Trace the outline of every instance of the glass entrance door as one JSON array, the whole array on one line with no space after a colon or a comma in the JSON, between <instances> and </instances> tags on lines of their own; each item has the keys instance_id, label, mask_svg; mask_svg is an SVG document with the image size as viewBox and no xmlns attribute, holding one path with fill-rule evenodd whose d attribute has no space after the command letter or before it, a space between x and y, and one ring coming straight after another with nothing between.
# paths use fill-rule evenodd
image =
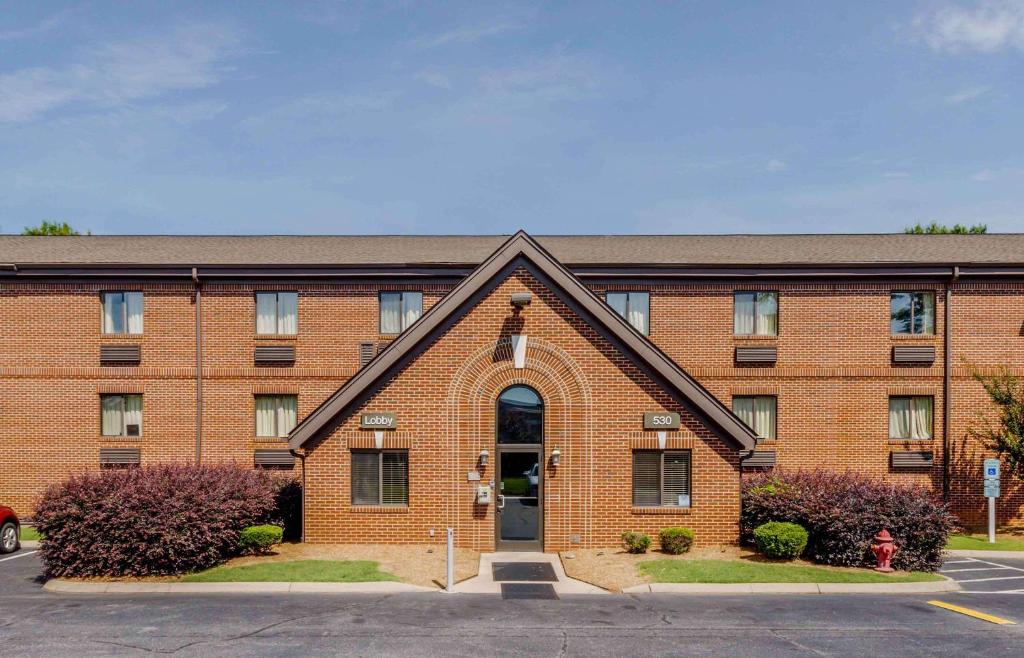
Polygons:
<instances>
[{"instance_id":1,"label":"glass entrance door","mask_svg":"<svg viewBox=\"0 0 1024 658\"><path fill-rule=\"evenodd\" d=\"M498 486L496 512L498 517L496 542L498 550L542 550L541 530L542 522L540 505L542 485L541 451L536 450L510 449L499 449L498 462Z\"/></svg>"}]
</instances>

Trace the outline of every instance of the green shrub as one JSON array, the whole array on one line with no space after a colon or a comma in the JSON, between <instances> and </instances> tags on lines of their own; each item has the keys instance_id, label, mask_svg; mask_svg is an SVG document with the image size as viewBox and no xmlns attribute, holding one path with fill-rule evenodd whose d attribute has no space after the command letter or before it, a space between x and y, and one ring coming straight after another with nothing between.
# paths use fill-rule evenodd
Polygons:
<instances>
[{"instance_id":1,"label":"green shrub","mask_svg":"<svg viewBox=\"0 0 1024 658\"><path fill-rule=\"evenodd\" d=\"M244 553L262 554L269 553L273 546L281 543L283 535L283 529L275 525L259 525L248 527L242 530L239 540L239 548Z\"/></svg>"},{"instance_id":2,"label":"green shrub","mask_svg":"<svg viewBox=\"0 0 1024 658\"><path fill-rule=\"evenodd\" d=\"M663 529L659 533L659 537L662 551L669 554L677 555L685 553L689 551L695 539L695 532L691 529L684 527L672 527Z\"/></svg>"},{"instance_id":3,"label":"green shrub","mask_svg":"<svg viewBox=\"0 0 1024 658\"><path fill-rule=\"evenodd\" d=\"M623 532L621 537L625 550L630 553L637 554L646 553L651 544L651 537L641 532Z\"/></svg>"},{"instance_id":4,"label":"green shrub","mask_svg":"<svg viewBox=\"0 0 1024 658\"><path fill-rule=\"evenodd\" d=\"M786 522L768 522L756 528L753 533L756 546L759 552L767 557L779 559L794 559L800 555L808 544L808 531L798 524Z\"/></svg>"}]
</instances>

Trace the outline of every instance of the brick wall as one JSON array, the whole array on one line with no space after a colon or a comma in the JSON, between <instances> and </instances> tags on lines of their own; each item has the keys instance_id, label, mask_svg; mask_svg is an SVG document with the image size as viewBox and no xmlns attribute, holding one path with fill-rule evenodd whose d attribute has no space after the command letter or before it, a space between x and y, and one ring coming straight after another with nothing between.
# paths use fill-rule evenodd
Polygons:
<instances>
[{"instance_id":1,"label":"brick wall","mask_svg":"<svg viewBox=\"0 0 1024 658\"><path fill-rule=\"evenodd\" d=\"M911 285L884 282L804 283L764 286L685 283L643 287L652 291L651 339L728 406L733 395L772 394L779 396L778 437L774 444L780 466L825 466L862 469L881 476L942 486L943 287L932 284ZM143 462L193 459L195 398L194 286L190 283L27 283L15 281L0 285L0 369L3 459L0 463L0 502L27 514L45 486L73 472L97 467L100 446L141 448ZM284 285L204 284L204 459L250 462L256 447L280 447L254 438L253 394L275 392L297 394L302 418L356 371L359 342L390 340L378 334L377 293L387 285L341 283ZM968 432L989 405L980 386L970 378L965 362L989 369L1006 364L1022 376L1024 286L1008 282L972 283L953 284L952 329L953 370L951 440L952 504L967 524L983 522L984 500L980 494L980 460L989 454ZM780 292L780 332L778 338L741 338L732 336L732 291L762 289ZM902 339L889 334L889 292L894 289L936 290L937 324L934 337ZM887 437L887 396L907 393L935 395L934 440L891 443ZM299 333L295 338L257 338L254 329L254 290L300 290ZM144 435L138 439L100 438L99 395L104 392L141 392L144 397ZM101 290L145 290L145 330L142 336L106 336L101 333ZM589 393L592 407L605 381L589 361L566 346L567 337L581 332L563 317L563 331L546 340L550 350L567 352L577 365L573 375L558 375ZM931 367L894 367L889 360L893 344L934 344L937 360ZM501 339L504 314L479 323L478 343L465 343L451 353L449 368L462 366L467 355ZM933 450L936 466L928 472L894 472L887 464L892 449ZM252 356L256 344L294 344L298 358L293 367L255 368ZM120 342L139 343L143 358L137 367L100 367L99 345ZM773 367L737 367L732 360L736 345L774 344L779 358ZM1001 522L1024 518L1024 490L1006 477L999 506ZM552 540L562 540L591 519L583 506L574 504L564 523L547 528ZM589 502L596 513L629 492L618 485L608 491L596 491ZM559 392L570 401L557 411L575 428L584 421L573 392ZM599 437L593 442L626 473L625 449ZM575 457L549 479L551 486L583 477ZM591 412L592 426L599 420L620 439L636 440L635 431ZM428 308L451 287L441 285L400 287L423 290ZM474 402L482 409L474 422L486 428L492 402ZM663 521L631 515L637 529L653 528ZM536 362L566 358L530 352ZM538 388L555 385L531 380ZM347 480L339 491L347 498Z\"/></svg>"}]
</instances>

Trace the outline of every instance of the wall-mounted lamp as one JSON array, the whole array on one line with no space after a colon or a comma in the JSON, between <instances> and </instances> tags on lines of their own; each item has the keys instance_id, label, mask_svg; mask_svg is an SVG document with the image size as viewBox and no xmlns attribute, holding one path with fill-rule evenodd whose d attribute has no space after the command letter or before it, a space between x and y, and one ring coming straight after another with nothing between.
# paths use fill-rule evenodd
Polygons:
<instances>
[{"instance_id":1,"label":"wall-mounted lamp","mask_svg":"<svg viewBox=\"0 0 1024 658\"><path fill-rule=\"evenodd\" d=\"M487 449L483 449L479 454L478 458L478 462L479 466L487 466L489 459L489 452Z\"/></svg>"},{"instance_id":2,"label":"wall-mounted lamp","mask_svg":"<svg viewBox=\"0 0 1024 658\"><path fill-rule=\"evenodd\" d=\"M522 293L513 293L510 298L510 303L517 311L530 304L532 300L532 293L528 292L524 292Z\"/></svg>"},{"instance_id":3,"label":"wall-mounted lamp","mask_svg":"<svg viewBox=\"0 0 1024 658\"><path fill-rule=\"evenodd\" d=\"M553 467L557 467L559 465L561 452L557 446L552 450L550 458L550 462Z\"/></svg>"}]
</instances>

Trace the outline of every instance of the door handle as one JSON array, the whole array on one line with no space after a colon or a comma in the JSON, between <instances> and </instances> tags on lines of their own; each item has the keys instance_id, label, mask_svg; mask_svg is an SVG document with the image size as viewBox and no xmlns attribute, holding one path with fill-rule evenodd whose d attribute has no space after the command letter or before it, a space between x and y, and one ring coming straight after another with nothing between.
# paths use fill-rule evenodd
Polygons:
<instances>
[{"instance_id":1,"label":"door handle","mask_svg":"<svg viewBox=\"0 0 1024 658\"><path fill-rule=\"evenodd\" d=\"M499 494L497 497L498 501L497 502L497 510L503 510L505 505L505 498L504 496Z\"/></svg>"}]
</instances>

